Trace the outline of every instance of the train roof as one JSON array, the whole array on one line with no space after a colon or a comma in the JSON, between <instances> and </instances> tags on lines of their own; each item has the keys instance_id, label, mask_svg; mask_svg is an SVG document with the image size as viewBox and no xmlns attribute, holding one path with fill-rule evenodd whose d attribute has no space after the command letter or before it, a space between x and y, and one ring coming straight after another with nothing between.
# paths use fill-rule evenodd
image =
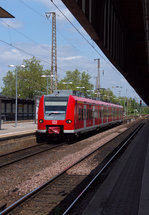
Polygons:
<instances>
[{"instance_id":1,"label":"train roof","mask_svg":"<svg viewBox=\"0 0 149 215\"><path fill-rule=\"evenodd\" d=\"M72 95L80 97L84 97L84 94L78 91L72 90L53 90L55 91L51 94L47 95L44 96L47 97L45 96L52 97L58 96L61 97L70 97L68 96Z\"/></svg>"},{"instance_id":2,"label":"train roof","mask_svg":"<svg viewBox=\"0 0 149 215\"><path fill-rule=\"evenodd\" d=\"M54 90L54 92L53 93L49 95L45 95L45 97L67 97L71 96L76 100L82 102L90 103L95 104L105 105L113 107L120 107L118 108L122 107L121 108L123 107L120 105L115 104L101 101L100 100L96 100L88 98L85 98L83 94L82 93L78 91L68 90Z\"/></svg>"},{"instance_id":3,"label":"train roof","mask_svg":"<svg viewBox=\"0 0 149 215\"><path fill-rule=\"evenodd\" d=\"M120 107L118 108L122 107L121 108L123 107L120 105L115 104L101 101L99 100L95 100L87 98L75 96L71 96L76 100L82 102L90 103L95 104L99 104L97 105L101 104L100 105L115 107Z\"/></svg>"}]
</instances>

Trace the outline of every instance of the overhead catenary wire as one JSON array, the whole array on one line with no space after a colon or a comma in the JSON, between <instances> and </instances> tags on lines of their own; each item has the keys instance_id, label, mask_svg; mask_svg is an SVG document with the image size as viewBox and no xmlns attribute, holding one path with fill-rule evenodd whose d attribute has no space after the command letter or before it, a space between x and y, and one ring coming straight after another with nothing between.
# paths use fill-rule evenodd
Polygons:
<instances>
[{"instance_id":1,"label":"overhead catenary wire","mask_svg":"<svg viewBox=\"0 0 149 215\"><path fill-rule=\"evenodd\" d=\"M1 42L8 45L9 46L13 47L14 48L15 48L21 52L22 52L32 57L36 57L37 59L50 65L52 65L47 61L46 61L43 59L28 52L20 48L16 47L16 46L1 39L0 38L0 42ZM63 69L58 67L58 69L59 69L63 71Z\"/></svg>"},{"instance_id":2,"label":"overhead catenary wire","mask_svg":"<svg viewBox=\"0 0 149 215\"><path fill-rule=\"evenodd\" d=\"M23 4L35 13L43 18L44 18L44 20L48 21L47 20L50 22L50 19L46 19L45 20L45 16L30 6L22 0L19 1ZM66 40L65 38L60 31L57 30L57 31L61 36L64 40L68 42L67 38ZM79 50L78 47L75 47L74 44L70 43L74 48ZM49 27L51 28L51 26ZM53 29L51 29L51 30L52 30Z\"/></svg>"},{"instance_id":3,"label":"overhead catenary wire","mask_svg":"<svg viewBox=\"0 0 149 215\"><path fill-rule=\"evenodd\" d=\"M45 16L38 11L31 7L29 6L31 5L29 5L22 0L19 0L19 1L31 10L35 13L42 17L43 18L45 18Z\"/></svg>"},{"instance_id":4,"label":"overhead catenary wire","mask_svg":"<svg viewBox=\"0 0 149 215\"><path fill-rule=\"evenodd\" d=\"M9 46L10 46L17 49L18 50L32 57L34 57L34 55L20 48L19 48L12 44L0 39L0 43L1 42L8 45ZM37 57L39 60L44 62L48 64L51 64L49 62L44 60L39 57Z\"/></svg>"},{"instance_id":5,"label":"overhead catenary wire","mask_svg":"<svg viewBox=\"0 0 149 215\"><path fill-rule=\"evenodd\" d=\"M89 45L93 48L93 49L101 58L102 59L115 71L118 75L126 80L124 76L114 67L110 61L105 59L99 52L89 41L77 28L69 19L61 10L54 2L53 0L50 1L53 3L53 4L57 9L66 19L73 27L78 33L87 43ZM93 40L92 41L95 43Z\"/></svg>"},{"instance_id":6,"label":"overhead catenary wire","mask_svg":"<svg viewBox=\"0 0 149 215\"><path fill-rule=\"evenodd\" d=\"M53 4L57 9L66 19L74 28L87 43L88 44L89 44L98 55L109 65L110 65L113 70L117 72L120 76L124 78L122 74L116 69L115 68L111 63L111 62L106 60L99 52L89 41L77 28L69 19L61 10L54 2L53 0L50 1L53 3Z\"/></svg>"},{"instance_id":7,"label":"overhead catenary wire","mask_svg":"<svg viewBox=\"0 0 149 215\"><path fill-rule=\"evenodd\" d=\"M19 1L24 4L24 5L35 13L43 18L44 18L45 22L46 21L45 16L33 8L25 2L22 0ZM86 42L88 42L94 50L96 50L97 52L101 57L103 59L108 63L96 49L94 48L93 44L90 43L84 36L75 26L76 25L73 25L74 24L70 22L72 21L68 21L74 26L78 33L82 35ZM26 38L32 41L33 42L37 43L37 42L23 33L13 28L13 27L9 25L7 25L15 31L17 32ZM61 10L57 7L53 1L52 2L58 9L62 15L66 18L66 17ZM30 56L34 56L32 54L26 51L22 51L25 52L26 52L27 55L27 52ZM77 68L78 66L77 64L77 66L71 62L70 63ZM65 39L63 35L58 31L59 34ZM74 46L75 45L70 44L74 47L76 48L74 49L79 49ZM78 67L82 70L83 70L85 69L80 67L80 66ZM58 67L58 69L63 70L62 68ZM6 45L11 44L12 46L12 43L9 43ZM92 61L92 60L88 58L88 60ZM44 60L40 60L44 62L46 61ZM20 51L21 51L20 47L19 50ZM38 57L38 59L42 59L40 58ZM113 69L116 71L114 67ZM68 17L67 20L69 20ZM6 40L5 42L7 43ZM48 64L50 65L49 62ZM111 67L110 63L109 64ZM43 46L42 48L44 48ZM67 41L68 43L68 40ZM50 53L50 50L49 51Z\"/></svg>"},{"instance_id":8,"label":"overhead catenary wire","mask_svg":"<svg viewBox=\"0 0 149 215\"><path fill-rule=\"evenodd\" d=\"M33 8L25 2L22 0L19 1L23 4L25 5L23 6L25 6L29 9L33 11L33 12L41 17L47 22L47 19L45 19L45 16L38 11ZM79 50L78 47L74 46L74 44L73 44L69 41L67 41L69 40L65 38L62 33L58 30L57 29L58 34L68 43L75 48L75 49L80 51L81 52L80 48ZM72 65L76 67L77 69L78 67L78 65L76 65L71 62L70 61L71 65ZM80 69L83 70L84 70L84 68L79 66ZM50 28L52 32L52 28L50 24ZM48 22L50 22L50 19L48 19ZM92 61L92 60L88 58L88 60Z\"/></svg>"},{"instance_id":9,"label":"overhead catenary wire","mask_svg":"<svg viewBox=\"0 0 149 215\"><path fill-rule=\"evenodd\" d=\"M12 26L11 25L6 23L5 21L1 20L0 21L1 22L7 26L9 28L10 28L25 38L33 42L34 43L39 44L41 43L39 43L28 36L20 31L16 29ZM48 51L49 52L50 52L49 48L47 48L41 47L44 49Z\"/></svg>"}]
</instances>

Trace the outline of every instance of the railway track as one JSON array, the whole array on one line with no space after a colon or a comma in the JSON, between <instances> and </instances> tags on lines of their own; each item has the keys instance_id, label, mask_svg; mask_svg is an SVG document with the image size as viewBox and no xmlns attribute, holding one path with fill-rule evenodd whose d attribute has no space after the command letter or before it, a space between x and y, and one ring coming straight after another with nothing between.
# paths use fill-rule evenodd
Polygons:
<instances>
[{"instance_id":1,"label":"railway track","mask_svg":"<svg viewBox=\"0 0 149 215\"><path fill-rule=\"evenodd\" d=\"M63 210L62 215L78 214L77 213L76 211L73 211L74 207L79 205L80 202L84 197L90 188L94 186L94 183L96 187L96 181L102 177L102 175L113 162L125 149L130 141L131 141L141 128L143 127L144 123L142 123L133 131L131 135L129 135L127 139L123 141L121 145L118 148L107 161L102 167L95 175L92 179L81 191L67 207L67 208ZM104 175L103 177L105 177Z\"/></svg>"},{"instance_id":2,"label":"railway track","mask_svg":"<svg viewBox=\"0 0 149 215\"><path fill-rule=\"evenodd\" d=\"M14 163L19 161L30 157L38 154L55 148L61 146L65 144L63 143L59 144L43 144L31 146L30 147L19 150L12 152L6 154L0 155L0 168L1 168Z\"/></svg>"},{"instance_id":3,"label":"railway track","mask_svg":"<svg viewBox=\"0 0 149 215\"><path fill-rule=\"evenodd\" d=\"M15 151L0 155L0 168L1 168L14 163L24 159L38 154L54 148L60 146L64 145L65 144L64 142L60 144L53 143L55 144L50 144L50 145L45 143L31 146L26 148L20 149L16 151ZM80 138L84 139L85 138L94 135L90 133L88 133L90 134L85 136L84 138L83 134ZM100 132L104 131L108 129L107 127L102 127L104 128L101 128ZM115 125L111 125L110 129L111 128L115 127Z\"/></svg>"},{"instance_id":4,"label":"railway track","mask_svg":"<svg viewBox=\"0 0 149 215\"><path fill-rule=\"evenodd\" d=\"M98 152L101 147L93 151L76 162L69 166L63 171L59 174L54 177L41 186L37 188L23 197L7 208L0 213L0 215L8 214L10 211L12 215L13 214L42 214L49 214L50 211L52 215L53 214L71 214L71 210L78 201L95 181L111 163L116 157L125 147L128 143L136 134L140 130L144 123L141 123L131 134L128 138L124 141L108 156L108 160L104 160L100 165L97 165L96 171L94 171L86 177L86 174L78 174L78 170L80 165L88 165L89 162L97 156Z\"/></svg>"}]
</instances>

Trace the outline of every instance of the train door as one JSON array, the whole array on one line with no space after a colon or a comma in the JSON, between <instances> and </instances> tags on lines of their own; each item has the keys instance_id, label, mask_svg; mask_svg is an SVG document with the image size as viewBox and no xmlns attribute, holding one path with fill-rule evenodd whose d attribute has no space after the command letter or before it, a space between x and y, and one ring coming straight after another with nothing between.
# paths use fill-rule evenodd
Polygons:
<instances>
[{"instance_id":1,"label":"train door","mask_svg":"<svg viewBox=\"0 0 149 215\"><path fill-rule=\"evenodd\" d=\"M103 123L104 125L107 121L107 109L106 105L103 105L103 112L102 110L103 116Z\"/></svg>"},{"instance_id":2,"label":"train door","mask_svg":"<svg viewBox=\"0 0 149 215\"><path fill-rule=\"evenodd\" d=\"M95 108L95 125L99 125L99 106L96 105Z\"/></svg>"},{"instance_id":3,"label":"train door","mask_svg":"<svg viewBox=\"0 0 149 215\"><path fill-rule=\"evenodd\" d=\"M115 108L111 107L111 111L112 119L111 119L113 122L113 115L114 111L112 110Z\"/></svg>"},{"instance_id":4,"label":"train door","mask_svg":"<svg viewBox=\"0 0 149 215\"><path fill-rule=\"evenodd\" d=\"M93 127L95 124L95 106L93 104L93 110L92 108L93 114L92 113L93 120Z\"/></svg>"},{"instance_id":5,"label":"train door","mask_svg":"<svg viewBox=\"0 0 149 215\"><path fill-rule=\"evenodd\" d=\"M110 106L108 106L108 122L111 122L112 120L112 112L111 114L112 110L112 107Z\"/></svg>"},{"instance_id":6,"label":"train door","mask_svg":"<svg viewBox=\"0 0 149 215\"><path fill-rule=\"evenodd\" d=\"M109 111L108 106L107 104L106 113L107 118L107 122L108 124L109 115Z\"/></svg>"},{"instance_id":7,"label":"train door","mask_svg":"<svg viewBox=\"0 0 149 215\"><path fill-rule=\"evenodd\" d=\"M83 105L81 103L77 102L76 109L77 116L76 114L75 119L75 128L78 129L83 128L84 124L83 126Z\"/></svg>"},{"instance_id":8,"label":"train door","mask_svg":"<svg viewBox=\"0 0 149 215\"><path fill-rule=\"evenodd\" d=\"M77 116L78 115L77 108L77 101L75 101L75 106L74 119L74 127L76 130L77 126L77 119L78 121Z\"/></svg>"},{"instance_id":9,"label":"train door","mask_svg":"<svg viewBox=\"0 0 149 215\"><path fill-rule=\"evenodd\" d=\"M99 106L99 124L102 124L102 108L103 107Z\"/></svg>"},{"instance_id":10,"label":"train door","mask_svg":"<svg viewBox=\"0 0 149 215\"><path fill-rule=\"evenodd\" d=\"M86 124L87 112L87 107L88 106L84 105L84 111L83 115L84 123L84 128L86 128Z\"/></svg>"},{"instance_id":11,"label":"train door","mask_svg":"<svg viewBox=\"0 0 149 215\"><path fill-rule=\"evenodd\" d=\"M109 106L108 109L108 122L111 122L111 106Z\"/></svg>"},{"instance_id":12,"label":"train door","mask_svg":"<svg viewBox=\"0 0 149 215\"><path fill-rule=\"evenodd\" d=\"M104 119L104 108L102 104L101 109L101 121L102 125L104 122L103 117Z\"/></svg>"}]
</instances>

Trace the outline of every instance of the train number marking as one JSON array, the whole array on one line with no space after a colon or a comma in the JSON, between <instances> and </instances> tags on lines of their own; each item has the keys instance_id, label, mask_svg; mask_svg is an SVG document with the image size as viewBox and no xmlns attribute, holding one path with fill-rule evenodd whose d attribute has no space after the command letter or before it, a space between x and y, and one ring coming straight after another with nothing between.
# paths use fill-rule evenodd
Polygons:
<instances>
[{"instance_id":1,"label":"train number marking","mask_svg":"<svg viewBox=\"0 0 149 215\"><path fill-rule=\"evenodd\" d=\"M57 124L57 120L52 120L52 124L56 125Z\"/></svg>"}]
</instances>

